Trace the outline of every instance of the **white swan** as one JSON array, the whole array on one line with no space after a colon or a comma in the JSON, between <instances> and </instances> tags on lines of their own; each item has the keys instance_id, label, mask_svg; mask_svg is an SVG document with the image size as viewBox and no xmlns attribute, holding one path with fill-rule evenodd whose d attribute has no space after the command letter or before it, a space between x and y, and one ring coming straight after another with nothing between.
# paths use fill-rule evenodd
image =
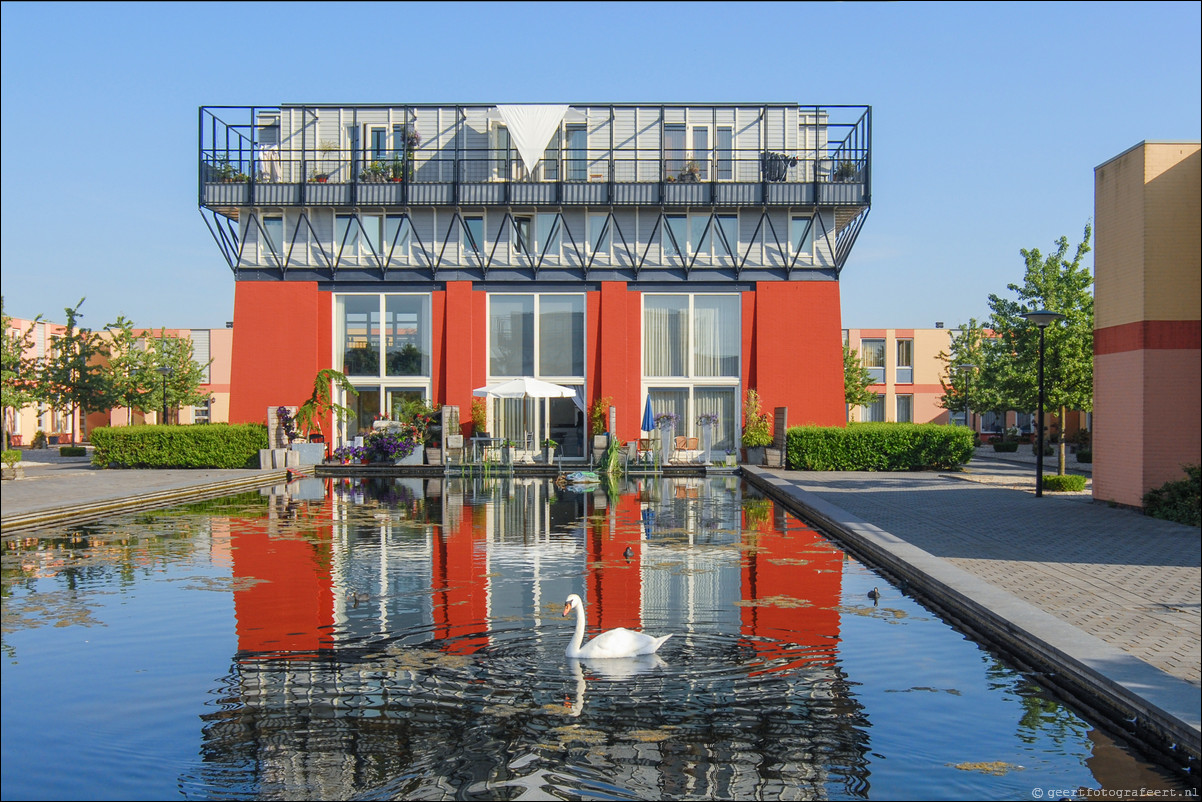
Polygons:
<instances>
[{"instance_id":1,"label":"white swan","mask_svg":"<svg viewBox=\"0 0 1202 802\"><path fill-rule=\"evenodd\" d=\"M671 635L656 637L623 628L612 629L597 636L586 645L582 646L585 628L585 617L582 600L577 594L570 594L565 602L563 617L568 616L573 608L576 612L576 626L574 636L567 646L566 656L570 658L603 659L624 658L655 653Z\"/></svg>"}]
</instances>

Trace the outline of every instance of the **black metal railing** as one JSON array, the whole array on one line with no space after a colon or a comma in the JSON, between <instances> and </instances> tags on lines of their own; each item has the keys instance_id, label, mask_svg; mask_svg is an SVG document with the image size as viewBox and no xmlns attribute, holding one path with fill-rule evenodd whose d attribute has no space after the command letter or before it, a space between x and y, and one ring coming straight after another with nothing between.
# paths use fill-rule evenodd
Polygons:
<instances>
[{"instance_id":1,"label":"black metal railing","mask_svg":"<svg viewBox=\"0 0 1202 802\"><path fill-rule=\"evenodd\" d=\"M661 203L676 200L693 203L785 202L866 206L870 195L871 139L870 107L832 107L798 107L799 138L816 143L807 149L710 147L700 152L675 146L640 147L569 148L558 135L533 170L527 169L513 147L466 147L460 131L440 145L420 142L415 122L405 123L402 147L385 147L376 142L341 147L327 140L276 130L272 137L262 136L264 113L279 121L280 108L236 107L202 107L200 111L199 156L200 204L212 206L379 203L384 205L419 203ZM320 122L322 112L340 107L300 107L303 119ZM806 192L773 190L768 185L812 185ZM832 120L834 109L853 112L849 123ZM823 185L857 185L855 191L828 191ZM227 123L217 113L244 118L246 122ZM731 188L759 184L758 192ZM281 146L280 141L299 142L298 146ZM631 191L629 185L645 185L641 191ZM405 107L405 118L410 119L413 107Z\"/></svg>"}]
</instances>

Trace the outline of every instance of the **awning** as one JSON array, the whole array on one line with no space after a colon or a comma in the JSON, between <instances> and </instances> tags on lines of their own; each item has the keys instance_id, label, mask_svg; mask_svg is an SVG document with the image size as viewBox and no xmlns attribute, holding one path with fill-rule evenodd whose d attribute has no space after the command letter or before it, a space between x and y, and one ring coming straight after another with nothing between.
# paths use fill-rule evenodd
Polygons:
<instances>
[{"instance_id":1,"label":"awning","mask_svg":"<svg viewBox=\"0 0 1202 802\"><path fill-rule=\"evenodd\" d=\"M498 111L506 125L512 142L517 149L523 163L528 171L533 171L542 157L551 138L558 128L569 107L568 105L534 104L512 105L497 105Z\"/></svg>"}]
</instances>

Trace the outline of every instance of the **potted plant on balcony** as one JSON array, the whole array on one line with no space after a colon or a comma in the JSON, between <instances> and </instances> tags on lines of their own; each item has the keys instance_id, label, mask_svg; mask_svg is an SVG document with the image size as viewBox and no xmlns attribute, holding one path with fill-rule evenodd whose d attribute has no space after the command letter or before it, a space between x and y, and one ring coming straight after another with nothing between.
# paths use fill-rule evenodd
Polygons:
<instances>
[{"instance_id":1,"label":"potted plant on balcony","mask_svg":"<svg viewBox=\"0 0 1202 802\"><path fill-rule=\"evenodd\" d=\"M543 450L543 461L548 464L552 463L556 451L558 447L558 442L550 438L547 438L542 441L541 445Z\"/></svg>"},{"instance_id":2,"label":"potted plant on balcony","mask_svg":"<svg viewBox=\"0 0 1202 802\"><path fill-rule=\"evenodd\" d=\"M748 389L744 406L744 426L742 438L742 444L746 452L746 463L754 465L763 464L765 448L773 442L771 414L762 412L761 401L756 389Z\"/></svg>"},{"instance_id":3,"label":"potted plant on balcony","mask_svg":"<svg viewBox=\"0 0 1202 802\"><path fill-rule=\"evenodd\" d=\"M389 173L389 167L380 161L372 161L360 171L359 178L359 183L382 183L388 180Z\"/></svg>"},{"instance_id":4,"label":"potted plant on balcony","mask_svg":"<svg viewBox=\"0 0 1202 802\"><path fill-rule=\"evenodd\" d=\"M833 181L843 183L851 183L859 180L859 170L854 161L844 160L839 163L834 172L832 178Z\"/></svg>"},{"instance_id":5,"label":"potted plant on balcony","mask_svg":"<svg viewBox=\"0 0 1202 802\"><path fill-rule=\"evenodd\" d=\"M684 183L697 183L700 179L700 170L698 164L694 161L690 160L681 169L677 180Z\"/></svg>"},{"instance_id":6,"label":"potted plant on balcony","mask_svg":"<svg viewBox=\"0 0 1202 802\"><path fill-rule=\"evenodd\" d=\"M394 183L398 183L404 181L404 162L398 158L394 158L389 167L389 180Z\"/></svg>"}]
</instances>

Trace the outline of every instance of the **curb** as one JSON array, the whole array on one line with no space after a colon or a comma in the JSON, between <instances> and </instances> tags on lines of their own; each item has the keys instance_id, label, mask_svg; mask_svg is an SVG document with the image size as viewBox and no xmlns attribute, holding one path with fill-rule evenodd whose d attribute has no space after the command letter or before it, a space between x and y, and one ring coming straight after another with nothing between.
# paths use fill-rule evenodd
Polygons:
<instances>
[{"instance_id":1,"label":"curb","mask_svg":"<svg viewBox=\"0 0 1202 802\"><path fill-rule=\"evenodd\" d=\"M115 513L173 505L184 501L205 499L287 482L291 473L313 474L313 466L308 466L300 469L285 469L265 471L256 476L180 487L129 497L122 497L79 504L62 506L51 509L0 517L0 533L7 535L14 532L70 521L74 523L89 522Z\"/></svg>"},{"instance_id":2,"label":"curb","mask_svg":"<svg viewBox=\"0 0 1202 802\"><path fill-rule=\"evenodd\" d=\"M1040 678L1128 738L1133 732L1117 722L1134 723L1134 736L1159 751L1157 756L1187 770L1190 762L1198 761L1202 747L1202 689L1152 666L953 565L763 469L745 465L744 479L806 520L813 521L870 564L906 581L917 594L977 640L1017 658L1020 665L1050 674Z\"/></svg>"}]
</instances>

